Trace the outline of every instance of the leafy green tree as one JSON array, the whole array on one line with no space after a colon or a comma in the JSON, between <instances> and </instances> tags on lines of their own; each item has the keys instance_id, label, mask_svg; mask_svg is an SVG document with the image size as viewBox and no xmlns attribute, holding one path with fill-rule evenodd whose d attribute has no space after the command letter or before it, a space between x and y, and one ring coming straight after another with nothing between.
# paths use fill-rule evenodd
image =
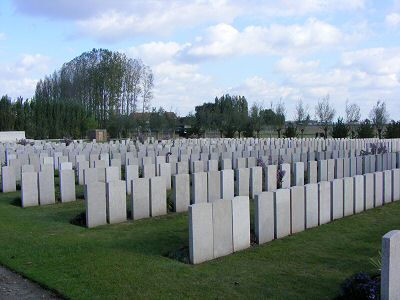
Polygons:
<instances>
[{"instance_id":1,"label":"leafy green tree","mask_svg":"<svg viewBox=\"0 0 400 300\"><path fill-rule=\"evenodd\" d=\"M284 133L284 137L289 138L294 138L298 136L297 129L294 125L293 123L288 123L288 124L285 129Z\"/></svg>"},{"instance_id":2,"label":"leafy green tree","mask_svg":"<svg viewBox=\"0 0 400 300\"><path fill-rule=\"evenodd\" d=\"M349 134L349 130L350 130L347 124L344 123L343 118L338 118L337 122L332 126L332 130L331 134L333 138L347 138Z\"/></svg>"},{"instance_id":3,"label":"leafy green tree","mask_svg":"<svg viewBox=\"0 0 400 300\"><path fill-rule=\"evenodd\" d=\"M389 139L400 138L400 121L395 122L397 121L392 120L388 125L387 123L385 134L385 138Z\"/></svg>"},{"instance_id":4,"label":"leafy green tree","mask_svg":"<svg viewBox=\"0 0 400 300\"><path fill-rule=\"evenodd\" d=\"M262 130L263 124L263 116L262 114L263 110L261 105L259 104L255 103L251 106L250 110L250 114L247 131L247 136L253 136L253 132L255 131L256 133L256 137L259 138L260 136L260 131Z\"/></svg>"},{"instance_id":5,"label":"leafy green tree","mask_svg":"<svg viewBox=\"0 0 400 300\"><path fill-rule=\"evenodd\" d=\"M11 99L11 98L6 95L5 95L1 97L0 102L0 130L5 131L14 130L15 121L16 119L13 105Z\"/></svg>"},{"instance_id":6,"label":"leafy green tree","mask_svg":"<svg viewBox=\"0 0 400 300\"><path fill-rule=\"evenodd\" d=\"M75 102L81 104L97 121L102 128L108 124L116 128L116 121L121 115L128 116L137 111L138 106L142 108L143 112L148 111L153 95L152 90L154 86L152 70L137 59L130 59L125 54L104 49L93 49L92 51L86 52L66 63L58 70L38 82L36 87L35 96L36 99L46 101L57 101Z\"/></svg>"},{"instance_id":7,"label":"leafy green tree","mask_svg":"<svg viewBox=\"0 0 400 300\"><path fill-rule=\"evenodd\" d=\"M356 131L357 131L357 137L360 138L373 138L375 134L374 132L374 128L370 120L366 119L359 125L359 126Z\"/></svg>"}]
</instances>

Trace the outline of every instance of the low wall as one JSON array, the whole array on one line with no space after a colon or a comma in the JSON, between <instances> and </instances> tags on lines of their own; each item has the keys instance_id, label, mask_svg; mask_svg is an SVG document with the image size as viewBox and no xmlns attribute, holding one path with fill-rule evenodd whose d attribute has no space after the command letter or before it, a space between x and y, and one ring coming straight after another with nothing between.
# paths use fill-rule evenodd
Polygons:
<instances>
[{"instance_id":1,"label":"low wall","mask_svg":"<svg viewBox=\"0 0 400 300\"><path fill-rule=\"evenodd\" d=\"M6 142L17 141L23 139L25 139L25 131L0 131L0 142Z\"/></svg>"}]
</instances>

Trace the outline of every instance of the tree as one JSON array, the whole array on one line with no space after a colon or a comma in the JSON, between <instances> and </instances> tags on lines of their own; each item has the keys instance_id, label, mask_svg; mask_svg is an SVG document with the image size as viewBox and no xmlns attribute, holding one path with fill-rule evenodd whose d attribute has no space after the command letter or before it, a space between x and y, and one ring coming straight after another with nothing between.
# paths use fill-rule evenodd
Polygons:
<instances>
[{"instance_id":1,"label":"tree","mask_svg":"<svg viewBox=\"0 0 400 300\"><path fill-rule=\"evenodd\" d=\"M352 139L353 137L354 139L355 135L354 125L358 123L359 122L361 117L360 108L356 103L351 103L350 105L348 101L346 101L346 106L345 110L346 114L346 123L350 126Z\"/></svg>"},{"instance_id":2,"label":"tree","mask_svg":"<svg viewBox=\"0 0 400 300\"><path fill-rule=\"evenodd\" d=\"M319 100L315 108L315 113L316 117L321 125L321 128L324 130L325 138L327 138L328 128L329 130L329 125L331 124L336 113L335 109L330 105L329 98L329 94Z\"/></svg>"},{"instance_id":3,"label":"tree","mask_svg":"<svg viewBox=\"0 0 400 300\"><path fill-rule=\"evenodd\" d=\"M137 111L139 101L142 101L142 111L148 111L150 107L150 102L152 98L152 90L154 86L154 80L152 72L149 67L144 65L140 59L130 59L125 54L104 49L95 49L85 52L66 63L58 70L38 82L36 87L35 96L36 100L75 102L80 104L92 115L93 115L100 126L104 127L108 124L115 124L115 120L121 120L121 115L128 116ZM107 122L112 118L112 122Z\"/></svg>"},{"instance_id":4,"label":"tree","mask_svg":"<svg viewBox=\"0 0 400 300\"><path fill-rule=\"evenodd\" d=\"M370 117L374 125L378 132L378 136L380 140L382 137L382 132L385 125L388 121L389 117L389 115L386 109L386 105L384 101L377 101L376 105L373 107L370 113Z\"/></svg>"},{"instance_id":5,"label":"tree","mask_svg":"<svg viewBox=\"0 0 400 300\"><path fill-rule=\"evenodd\" d=\"M301 134L301 138L305 137L304 136L304 132L305 128L308 124L310 120L309 110L308 106L304 106L303 102L300 98L298 102L296 105L296 109L295 122L297 127L300 128Z\"/></svg>"},{"instance_id":6,"label":"tree","mask_svg":"<svg viewBox=\"0 0 400 300\"><path fill-rule=\"evenodd\" d=\"M154 86L154 80L153 75L150 68L146 66L146 67L143 68L143 73L141 82L142 100L142 111L143 113L149 110L150 108L151 102L152 96L153 98L152 90Z\"/></svg>"},{"instance_id":7,"label":"tree","mask_svg":"<svg viewBox=\"0 0 400 300\"><path fill-rule=\"evenodd\" d=\"M284 137L289 138L294 138L298 136L297 132L297 128L292 124L294 123L289 123L286 128L284 133Z\"/></svg>"},{"instance_id":8,"label":"tree","mask_svg":"<svg viewBox=\"0 0 400 300\"><path fill-rule=\"evenodd\" d=\"M392 120L386 127L385 136L385 138L389 139L400 138L400 121L395 122L397 121Z\"/></svg>"},{"instance_id":9,"label":"tree","mask_svg":"<svg viewBox=\"0 0 400 300\"><path fill-rule=\"evenodd\" d=\"M251 132L255 131L256 133L256 137L259 138L260 136L260 132L262 128L263 122L263 117L262 112L263 110L261 105L256 103L255 103L251 106L250 110L250 114L249 127Z\"/></svg>"},{"instance_id":10,"label":"tree","mask_svg":"<svg viewBox=\"0 0 400 300\"><path fill-rule=\"evenodd\" d=\"M331 134L333 138L347 138L349 134L349 127L344 123L343 118L338 118L337 122L333 125Z\"/></svg>"},{"instance_id":11,"label":"tree","mask_svg":"<svg viewBox=\"0 0 400 300\"><path fill-rule=\"evenodd\" d=\"M374 136L374 130L373 126L370 121L371 120L365 119L359 126L357 129L357 137L360 138L373 138Z\"/></svg>"},{"instance_id":12,"label":"tree","mask_svg":"<svg viewBox=\"0 0 400 300\"><path fill-rule=\"evenodd\" d=\"M275 126L278 133L278 138L282 137L281 136L281 132L285 125L286 115L286 109L284 104L281 99L278 103L275 108Z\"/></svg>"}]
</instances>

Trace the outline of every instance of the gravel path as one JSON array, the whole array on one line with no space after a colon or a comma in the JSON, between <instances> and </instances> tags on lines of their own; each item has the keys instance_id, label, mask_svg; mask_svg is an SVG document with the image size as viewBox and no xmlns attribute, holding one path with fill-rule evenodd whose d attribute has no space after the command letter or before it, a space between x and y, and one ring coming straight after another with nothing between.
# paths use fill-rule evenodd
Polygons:
<instances>
[{"instance_id":1,"label":"gravel path","mask_svg":"<svg viewBox=\"0 0 400 300\"><path fill-rule=\"evenodd\" d=\"M53 293L42 288L40 286L5 268L0 266L0 300L34 300L38 299L53 300L62 300L58 296Z\"/></svg>"}]
</instances>

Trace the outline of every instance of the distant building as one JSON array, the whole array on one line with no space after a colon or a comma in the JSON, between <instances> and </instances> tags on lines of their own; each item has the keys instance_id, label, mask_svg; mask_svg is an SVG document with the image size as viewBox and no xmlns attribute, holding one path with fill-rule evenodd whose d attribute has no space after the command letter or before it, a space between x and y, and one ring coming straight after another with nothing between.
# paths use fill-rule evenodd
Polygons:
<instances>
[{"instance_id":1,"label":"distant building","mask_svg":"<svg viewBox=\"0 0 400 300\"><path fill-rule=\"evenodd\" d=\"M107 130L105 129L92 129L94 130L89 130L87 133L87 138L90 140L96 139L97 142L103 142L107 141Z\"/></svg>"},{"instance_id":2,"label":"distant building","mask_svg":"<svg viewBox=\"0 0 400 300\"><path fill-rule=\"evenodd\" d=\"M25 131L0 131L0 142L13 142L25 139Z\"/></svg>"}]
</instances>

